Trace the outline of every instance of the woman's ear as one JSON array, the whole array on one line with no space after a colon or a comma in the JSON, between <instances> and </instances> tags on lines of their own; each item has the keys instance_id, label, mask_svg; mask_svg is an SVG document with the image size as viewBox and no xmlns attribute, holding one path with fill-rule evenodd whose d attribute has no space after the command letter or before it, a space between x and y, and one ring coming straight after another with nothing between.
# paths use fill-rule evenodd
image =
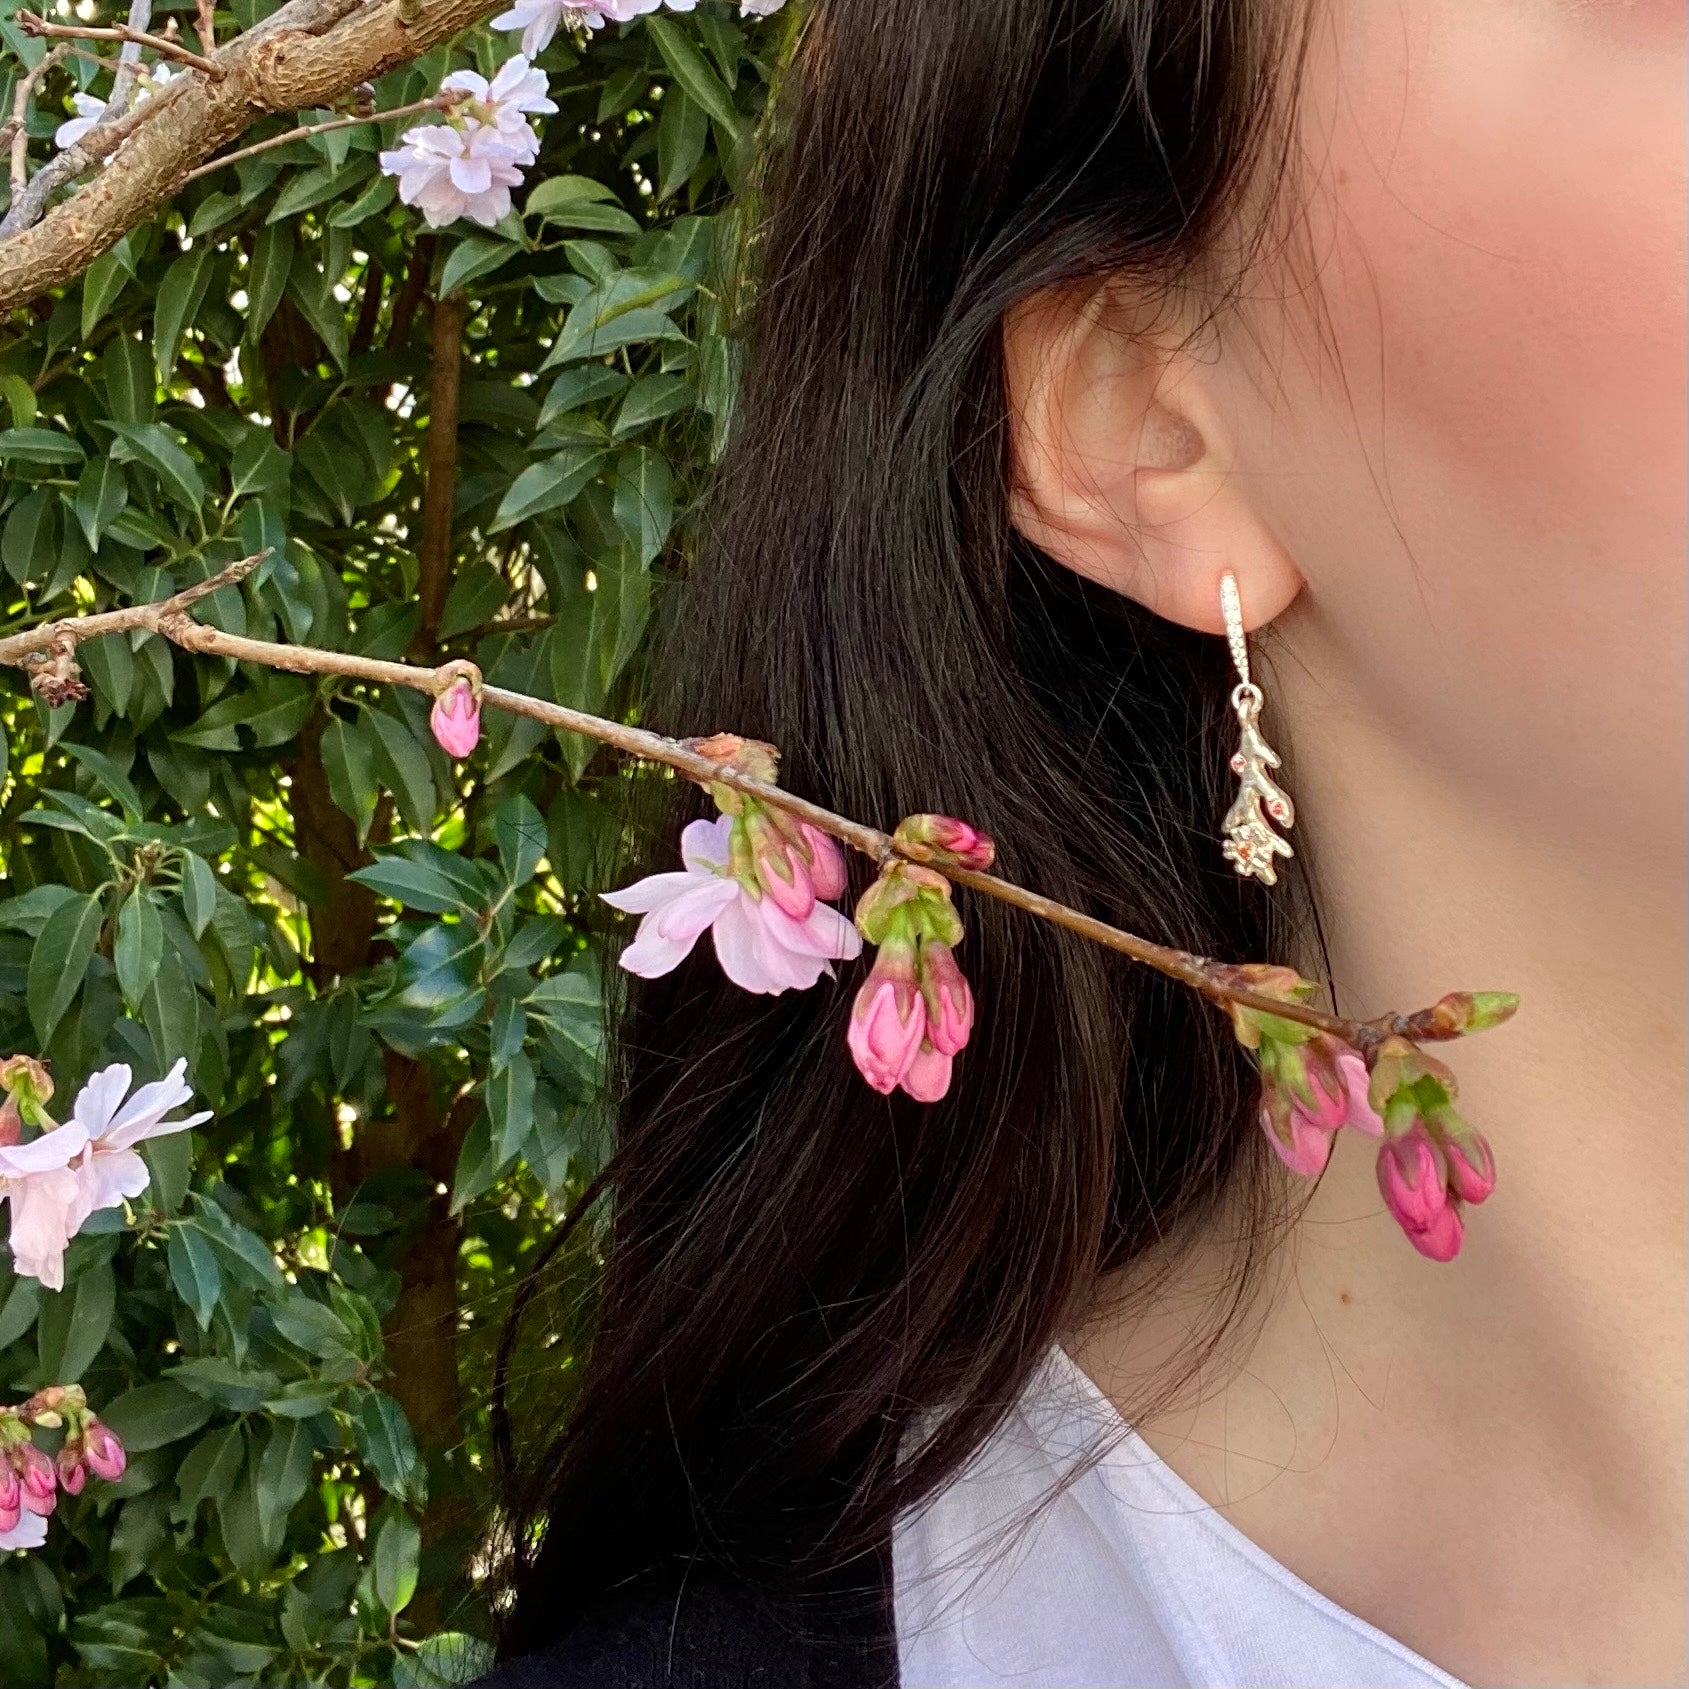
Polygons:
<instances>
[{"instance_id":1,"label":"woman's ear","mask_svg":"<svg viewBox=\"0 0 1689 1689\"><path fill-rule=\"evenodd\" d=\"M1237 576L1247 626L1252 629L1277 617L1299 593L1303 578L1249 496L1212 395L1211 370L1146 324L1117 284L1102 282L1081 289L1047 290L1011 310L1002 327L1014 477L1012 516L1021 533L1055 559L1177 623L1214 634L1223 631L1218 580L1228 569Z\"/></svg>"}]
</instances>

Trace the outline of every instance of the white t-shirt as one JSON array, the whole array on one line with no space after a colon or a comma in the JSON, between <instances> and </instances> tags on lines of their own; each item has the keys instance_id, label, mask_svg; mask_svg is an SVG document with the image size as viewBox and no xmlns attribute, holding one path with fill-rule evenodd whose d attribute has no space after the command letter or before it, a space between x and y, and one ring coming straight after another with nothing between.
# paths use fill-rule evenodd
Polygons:
<instances>
[{"instance_id":1,"label":"white t-shirt","mask_svg":"<svg viewBox=\"0 0 1689 1689\"><path fill-rule=\"evenodd\" d=\"M1019 1403L965 1471L921 1508L903 1515L894 1534L894 1598L903 1689L1396 1689L1463 1689L1458 1680L1316 1592L1243 1535L1160 1460L1066 1352L1054 1345ZM1037 1506L1100 1436L1115 1446L1045 1507Z\"/></svg>"}]
</instances>

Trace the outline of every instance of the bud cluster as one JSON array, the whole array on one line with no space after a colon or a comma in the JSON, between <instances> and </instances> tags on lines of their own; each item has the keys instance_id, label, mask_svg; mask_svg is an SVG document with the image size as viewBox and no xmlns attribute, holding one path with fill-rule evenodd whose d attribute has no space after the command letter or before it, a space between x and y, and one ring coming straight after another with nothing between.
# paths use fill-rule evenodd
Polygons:
<instances>
[{"instance_id":1,"label":"bud cluster","mask_svg":"<svg viewBox=\"0 0 1689 1689\"><path fill-rule=\"evenodd\" d=\"M952 953L964 934L943 874L906 861L893 861L859 902L855 922L866 940L878 946L874 966L855 1000L848 1035L849 1048L859 1070L873 1088L885 1095L899 1088L921 1102L936 1102L948 1092L954 1058L968 1042L974 1019L973 995Z\"/></svg>"}]
</instances>

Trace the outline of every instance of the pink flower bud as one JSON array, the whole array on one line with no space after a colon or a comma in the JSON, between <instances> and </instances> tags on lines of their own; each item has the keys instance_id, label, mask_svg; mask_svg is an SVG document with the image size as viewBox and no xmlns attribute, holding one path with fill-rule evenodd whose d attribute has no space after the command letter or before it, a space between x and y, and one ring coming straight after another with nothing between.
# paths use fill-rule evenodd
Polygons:
<instances>
[{"instance_id":1,"label":"pink flower bud","mask_svg":"<svg viewBox=\"0 0 1689 1689\"><path fill-rule=\"evenodd\" d=\"M806 921L815 907L816 893L807 863L798 850L761 808L749 808L744 819L745 833L751 848L755 877L764 892L781 911L799 921Z\"/></svg>"},{"instance_id":2,"label":"pink flower bud","mask_svg":"<svg viewBox=\"0 0 1689 1689\"><path fill-rule=\"evenodd\" d=\"M1421 1229L1431 1224L1447 1204L1446 1163L1422 1120L1416 1120L1408 1131L1386 1139L1378 1152L1377 1169L1380 1190L1391 1212L1405 1229Z\"/></svg>"},{"instance_id":3,"label":"pink flower bud","mask_svg":"<svg viewBox=\"0 0 1689 1689\"><path fill-rule=\"evenodd\" d=\"M127 1463L126 1451L120 1439L102 1422L91 1415L85 1421L83 1435L84 1458L88 1467L100 1478L114 1482L123 1476Z\"/></svg>"},{"instance_id":4,"label":"pink flower bud","mask_svg":"<svg viewBox=\"0 0 1689 1689\"><path fill-rule=\"evenodd\" d=\"M1335 1141L1335 1133L1312 1122L1304 1111L1286 1104L1282 1093L1274 1090L1264 1102L1259 1113L1260 1124L1272 1148L1290 1171L1304 1177L1313 1177L1323 1172L1331 1156Z\"/></svg>"},{"instance_id":5,"label":"pink flower bud","mask_svg":"<svg viewBox=\"0 0 1689 1689\"><path fill-rule=\"evenodd\" d=\"M1471 1127L1466 1127L1462 1132L1446 1134L1441 1141L1447 1166L1449 1188L1465 1203L1480 1204L1493 1192L1496 1182L1495 1162L1490 1147L1481 1134Z\"/></svg>"},{"instance_id":6,"label":"pink flower bud","mask_svg":"<svg viewBox=\"0 0 1689 1689\"><path fill-rule=\"evenodd\" d=\"M952 817L933 814L923 814L904 818L894 835L898 843L907 847L918 860L941 860L958 867L981 871L989 869L995 858L995 844L990 836L966 822Z\"/></svg>"},{"instance_id":7,"label":"pink flower bud","mask_svg":"<svg viewBox=\"0 0 1689 1689\"><path fill-rule=\"evenodd\" d=\"M57 1475L53 1462L32 1441L13 1445L8 1453L20 1480L23 1506L30 1512L44 1516L51 1513L56 1505Z\"/></svg>"},{"instance_id":8,"label":"pink flower bud","mask_svg":"<svg viewBox=\"0 0 1689 1689\"><path fill-rule=\"evenodd\" d=\"M1417 1230L1408 1230L1404 1233L1415 1249L1425 1257L1440 1262L1447 1262L1455 1258L1462 1246L1464 1230L1458 1202L1451 1200L1429 1227Z\"/></svg>"},{"instance_id":9,"label":"pink flower bud","mask_svg":"<svg viewBox=\"0 0 1689 1689\"><path fill-rule=\"evenodd\" d=\"M456 758L466 758L475 750L480 736L480 704L470 681L459 679L436 698L430 717L430 726L439 744L450 755Z\"/></svg>"},{"instance_id":10,"label":"pink flower bud","mask_svg":"<svg viewBox=\"0 0 1689 1689\"><path fill-rule=\"evenodd\" d=\"M930 1041L923 1040L901 1081L902 1089L915 1100L925 1103L936 1103L947 1093L951 1080L953 1063L951 1055L936 1049Z\"/></svg>"},{"instance_id":11,"label":"pink flower bud","mask_svg":"<svg viewBox=\"0 0 1689 1689\"><path fill-rule=\"evenodd\" d=\"M847 1038L854 1061L870 1086L887 1095L903 1081L920 1048L927 1029L926 1009L914 975L913 946L904 941L881 946L873 971L856 997Z\"/></svg>"},{"instance_id":12,"label":"pink flower bud","mask_svg":"<svg viewBox=\"0 0 1689 1689\"><path fill-rule=\"evenodd\" d=\"M809 870L815 894L818 898L830 901L843 895L847 888L848 878L844 853L836 840L807 823L799 823L799 831L809 850Z\"/></svg>"},{"instance_id":13,"label":"pink flower bud","mask_svg":"<svg viewBox=\"0 0 1689 1689\"><path fill-rule=\"evenodd\" d=\"M0 1530L11 1529L16 1524L21 1512L22 1502L22 1491L18 1473L8 1461L0 1461Z\"/></svg>"},{"instance_id":14,"label":"pink flower bud","mask_svg":"<svg viewBox=\"0 0 1689 1689\"><path fill-rule=\"evenodd\" d=\"M61 1447L56 1459L58 1483L65 1492L73 1495L80 1494L84 1486L87 1471L81 1441L73 1437L67 1439Z\"/></svg>"},{"instance_id":15,"label":"pink flower bud","mask_svg":"<svg viewBox=\"0 0 1689 1689\"><path fill-rule=\"evenodd\" d=\"M928 1020L927 1035L934 1050L947 1057L955 1056L967 1043L973 1023L974 1007L971 991L948 944L929 940L920 949L921 978Z\"/></svg>"}]
</instances>

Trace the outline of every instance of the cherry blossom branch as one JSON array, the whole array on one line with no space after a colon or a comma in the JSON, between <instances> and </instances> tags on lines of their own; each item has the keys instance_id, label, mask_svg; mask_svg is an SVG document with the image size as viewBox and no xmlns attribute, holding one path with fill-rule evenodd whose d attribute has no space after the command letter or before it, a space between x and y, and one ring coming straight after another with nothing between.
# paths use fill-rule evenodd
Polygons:
<instances>
[{"instance_id":1,"label":"cherry blossom branch","mask_svg":"<svg viewBox=\"0 0 1689 1689\"><path fill-rule=\"evenodd\" d=\"M1394 1035L1429 1042L1461 1036L1465 1030L1442 1004L1410 1014L1388 1013L1363 1022L1249 988L1248 974L1234 966L1142 938L998 876L951 865L906 847L887 832L844 817L765 780L752 777L699 750L699 740L677 739L496 686L480 684L475 666L459 661L433 668L230 634L197 621L188 613L197 602L246 578L269 555L266 551L233 563L216 575L162 601L52 622L0 638L0 664L30 669L34 688L50 702L86 696L73 658L77 645L105 634L148 629L189 651L300 674L324 675L410 689L434 697L469 676L477 684L481 703L610 745L628 755L666 766L706 787L720 784L779 809L861 853L880 867L898 858L919 862L960 885L1015 907L1181 981L1223 1007L1250 1009L1330 1035L1365 1053Z\"/></svg>"},{"instance_id":2,"label":"cherry blossom branch","mask_svg":"<svg viewBox=\"0 0 1689 1689\"><path fill-rule=\"evenodd\" d=\"M243 160L294 141L337 130L395 119L430 111L446 111L466 97L458 91L447 91L397 107L300 126L211 160L187 172L182 181L189 182Z\"/></svg>"},{"instance_id":3,"label":"cherry blossom branch","mask_svg":"<svg viewBox=\"0 0 1689 1689\"><path fill-rule=\"evenodd\" d=\"M179 61L218 81L228 74L227 67L189 49L170 36L157 35L123 24L107 26L66 25L51 22L26 9L17 13L17 22L27 36L71 40L112 41L151 49L162 57Z\"/></svg>"},{"instance_id":4,"label":"cherry blossom branch","mask_svg":"<svg viewBox=\"0 0 1689 1689\"><path fill-rule=\"evenodd\" d=\"M276 12L203 57L219 74L184 74L122 116L99 124L37 173L0 223L0 315L72 278L171 199L189 173L266 115L334 105L357 86L414 59L495 11L500 0L288 0ZM49 210L48 201L54 191L122 147L122 156ZM133 11L127 29L146 33ZM141 50L133 40L125 40L123 53Z\"/></svg>"}]
</instances>

